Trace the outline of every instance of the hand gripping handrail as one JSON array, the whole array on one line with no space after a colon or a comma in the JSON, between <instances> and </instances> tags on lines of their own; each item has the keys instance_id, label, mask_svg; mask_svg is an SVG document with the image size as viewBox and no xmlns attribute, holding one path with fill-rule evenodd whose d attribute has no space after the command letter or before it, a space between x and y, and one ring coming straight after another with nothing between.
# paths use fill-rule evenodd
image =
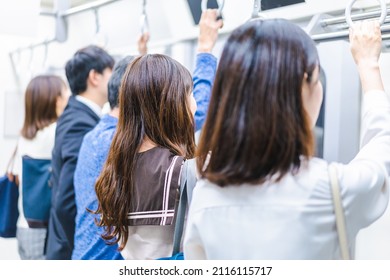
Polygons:
<instances>
[{"instance_id":1,"label":"hand gripping handrail","mask_svg":"<svg viewBox=\"0 0 390 280\"><path fill-rule=\"evenodd\" d=\"M353 26L353 22L351 18L351 11L353 6L356 1L357 0L351 0L347 6L345 12L346 21L351 28ZM385 21L386 15L387 17L387 12L386 1L384 0L378 0L376 1L380 2L381 8L381 15L379 19L379 22L381 26Z\"/></svg>"},{"instance_id":2,"label":"hand gripping handrail","mask_svg":"<svg viewBox=\"0 0 390 280\"><path fill-rule=\"evenodd\" d=\"M222 13L222 11L224 7L225 0L221 0L223 1L220 1L218 12L219 17ZM207 10L207 6L208 0L202 0L201 4L201 8L203 12L204 11Z\"/></svg>"}]
</instances>

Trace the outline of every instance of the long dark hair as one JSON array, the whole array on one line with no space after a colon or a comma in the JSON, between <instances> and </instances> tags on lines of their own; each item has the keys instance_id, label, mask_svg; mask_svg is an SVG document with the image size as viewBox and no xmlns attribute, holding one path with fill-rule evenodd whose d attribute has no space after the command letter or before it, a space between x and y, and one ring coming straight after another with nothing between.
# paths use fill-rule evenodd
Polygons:
<instances>
[{"instance_id":1,"label":"long dark hair","mask_svg":"<svg viewBox=\"0 0 390 280\"><path fill-rule=\"evenodd\" d=\"M313 72L320 62L314 42L299 26L281 19L257 20L246 23L231 34L224 48L217 72L207 118L200 139L197 163L201 176L221 186L246 183L253 184L261 183L271 177L278 181L292 169L299 169L301 162L301 156L308 157L313 154L313 139L310 119L304 108L301 93L306 72L309 83Z\"/></svg>"},{"instance_id":2,"label":"long dark hair","mask_svg":"<svg viewBox=\"0 0 390 280\"><path fill-rule=\"evenodd\" d=\"M66 86L64 82L60 77L52 75L41 75L32 79L27 86L25 93L25 114L23 126L21 130L21 135L27 139L34 139L38 131L46 127L56 121L58 117L56 110L58 97L61 97L63 90Z\"/></svg>"},{"instance_id":3,"label":"long dark hair","mask_svg":"<svg viewBox=\"0 0 390 280\"><path fill-rule=\"evenodd\" d=\"M170 57L162 55L146 55L137 58L129 65L123 78L119 95L119 119L116 133L112 142L107 160L95 186L99 205L96 213L101 214L99 225L105 227L105 231L102 237L110 244L121 242L119 249L123 249L128 239L128 213L132 211L131 199L135 176L134 171L137 154L146 137L158 146L169 149L172 153L188 158L193 158L195 149L194 138L194 122L188 101L188 95L192 93L192 79L188 70Z\"/></svg>"}]
</instances>

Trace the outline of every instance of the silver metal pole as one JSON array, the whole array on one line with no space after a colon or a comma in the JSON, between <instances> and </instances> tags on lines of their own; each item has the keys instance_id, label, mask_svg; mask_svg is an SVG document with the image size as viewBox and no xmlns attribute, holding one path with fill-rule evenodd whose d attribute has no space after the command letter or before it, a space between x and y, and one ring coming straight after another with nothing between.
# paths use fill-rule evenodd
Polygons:
<instances>
[{"instance_id":1,"label":"silver metal pole","mask_svg":"<svg viewBox=\"0 0 390 280\"><path fill-rule=\"evenodd\" d=\"M97 9L98 8L118 1L120 0L99 0L101 1L96 1L82 5L72 8L69 9L61 13L60 12L60 16L67 17L73 15L89 10Z\"/></svg>"},{"instance_id":2,"label":"silver metal pole","mask_svg":"<svg viewBox=\"0 0 390 280\"><path fill-rule=\"evenodd\" d=\"M11 64L13 75L15 79L17 90L20 91L21 89L21 83L18 72L17 68L16 63L14 60L13 53L9 53L9 57Z\"/></svg>"},{"instance_id":3,"label":"silver metal pole","mask_svg":"<svg viewBox=\"0 0 390 280\"><path fill-rule=\"evenodd\" d=\"M26 47L15 49L17 50L12 51L12 53L20 52L27 49L31 49L48 44L54 42L58 41L54 38L51 39L47 40L33 44L30 45Z\"/></svg>"},{"instance_id":4,"label":"silver metal pole","mask_svg":"<svg viewBox=\"0 0 390 280\"><path fill-rule=\"evenodd\" d=\"M349 37L349 30L345 30L343 31L333 32L321 34L313 35L311 35L311 38L316 42L321 43L319 42L324 42L331 41L348 39ZM390 33L390 25L385 25L381 26L382 35L388 33Z\"/></svg>"},{"instance_id":5,"label":"silver metal pole","mask_svg":"<svg viewBox=\"0 0 390 280\"><path fill-rule=\"evenodd\" d=\"M375 11L367 12L359 14L356 14L351 16L352 20L358 20L374 18L379 17L381 14L381 10L377 10ZM336 17L328 19L325 19L321 21L321 25L322 27L326 27L330 25L346 23L346 17L344 16L339 16L341 17ZM390 9L387 9L387 13L390 14Z\"/></svg>"},{"instance_id":6,"label":"silver metal pole","mask_svg":"<svg viewBox=\"0 0 390 280\"><path fill-rule=\"evenodd\" d=\"M41 9L40 11L40 15L43 16L49 16L56 17L57 14L50 9Z\"/></svg>"}]
</instances>

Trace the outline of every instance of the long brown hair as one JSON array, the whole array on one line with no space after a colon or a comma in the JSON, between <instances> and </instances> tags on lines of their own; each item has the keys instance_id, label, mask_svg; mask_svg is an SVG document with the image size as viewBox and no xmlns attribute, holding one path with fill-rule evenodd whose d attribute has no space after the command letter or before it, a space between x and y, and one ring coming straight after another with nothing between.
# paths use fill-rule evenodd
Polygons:
<instances>
[{"instance_id":1,"label":"long brown hair","mask_svg":"<svg viewBox=\"0 0 390 280\"><path fill-rule=\"evenodd\" d=\"M24 138L31 139L35 138L37 132L46 127L57 120L58 116L57 117L56 106L58 97L61 97L63 90L66 86L64 82L60 77L53 75L41 75L32 79L27 86L25 94L25 112L24 123L21 132L21 134Z\"/></svg>"},{"instance_id":2,"label":"long brown hair","mask_svg":"<svg viewBox=\"0 0 390 280\"><path fill-rule=\"evenodd\" d=\"M101 219L98 225L106 227L102 237L110 244L121 242L119 249L123 249L128 240L128 213L132 211L131 199L135 176L134 171L137 154L143 141L147 137L158 146L169 149L172 153L188 158L193 158L195 149L194 138L194 120L187 100L192 91L193 84L190 72L180 64L168 56L155 54L138 57L129 65L122 80L119 96L119 118L116 133L111 144L107 160L96 183L95 188L99 204L96 214L101 214Z\"/></svg>"},{"instance_id":3,"label":"long brown hair","mask_svg":"<svg viewBox=\"0 0 390 280\"><path fill-rule=\"evenodd\" d=\"M271 177L278 181L289 171L298 170L301 164L301 156L308 157L313 154L313 137L311 131L310 119L304 108L301 93L306 72L309 83L313 72L319 64L319 60L315 44L307 34L297 25L281 19L257 20L249 22L238 28L231 34L223 50L217 72L207 117L199 142L197 165L202 177L221 186L247 183L252 184L261 183Z\"/></svg>"}]
</instances>

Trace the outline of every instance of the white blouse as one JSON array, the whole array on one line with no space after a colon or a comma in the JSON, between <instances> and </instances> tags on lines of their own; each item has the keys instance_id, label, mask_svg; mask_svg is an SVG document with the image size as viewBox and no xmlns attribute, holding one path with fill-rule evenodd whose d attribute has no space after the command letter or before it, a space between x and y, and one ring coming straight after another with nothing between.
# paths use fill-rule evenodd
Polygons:
<instances>
[{"instance_id":1,"label":"white blouse","mask_svg":"<svg viewBox=\"0 0 390 280\"><path fill-rule=\"evenodd\" d=\"M303 165L297 175L288 174L278 183L267 182L262 185L247 185L220 187L206 180L200 180L195 187L191 203L184 242L184 254L186 259L340 259L340 252L327 167L328 163L322 159L314 158ZM353 257L356 237L359 230L371 224L383 214L389 201L389 190L387 178L390 170L390 103L388 94L379 91L365 93L362 123L362 147L357 156L348 164L337 164L338 174L347 226L350 250Z\"/></svg>"},{"instance_id":2,"label":"white blouse","mask_svg":"<svg viewBox=\"0 0 390 280\"><path fill-rule=\"evenodd\" d=\"M23 214L22 191L22 156L27 155L33 158L40 159L52 159L52 150L54 146L55 138L56 123L54 123L38 131L34 139L27 139L21 136L18 141L18 145L13 172L14 174L19 176L20 185L19 186L19 198L18 202L19 212L19 216L17 224L18 227L28 228L27 222Z\"/></svg>"},{"instance_id":3,"label":"white blouse","mask_svg":"<svg viewBox=\"0 0 390 280\"><path fill-rule=\"evenodd\" d=\"M129 232L128 239L125 248L120 252L124 259L129 260L152 260L165 257L169 257L172 255L173 247L173 242L174 226L172 225L165 226L153 225L146 225L142 226L128 226Z\"/></svg>"}]
</instances>

